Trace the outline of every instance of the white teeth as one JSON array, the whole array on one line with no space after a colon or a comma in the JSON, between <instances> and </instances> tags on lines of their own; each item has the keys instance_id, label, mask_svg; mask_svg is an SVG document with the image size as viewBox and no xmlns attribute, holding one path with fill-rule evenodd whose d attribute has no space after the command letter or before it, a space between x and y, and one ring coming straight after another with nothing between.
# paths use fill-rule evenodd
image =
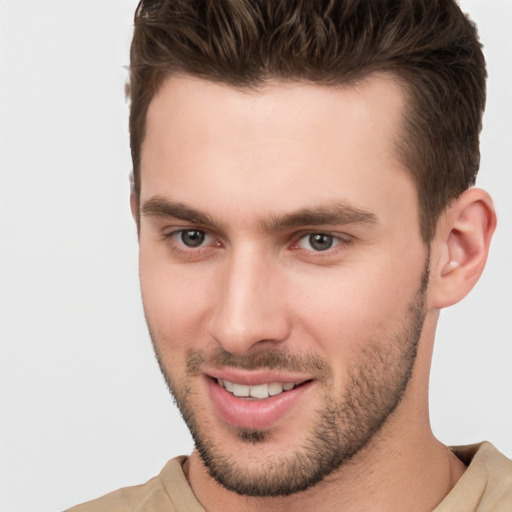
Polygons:
<instances>
[{"instance_id":1,"label":"white teeth","mask_svg":"<svg viewBox=\"0 0 512 512\"><path fill-rule=\"evenodd\" d=\"M273 383L269 384L269 388L268 391L270 396L273 396L278 394L282 392L283 390L283 384L275 382L276 383Z\"/></svg>"},{"instance_id":2,"label":"white teeth","mask_svg":"<svg viewBox=\"0 0 512 512\"><path fill-rule=\"evenodd\" d=\"M269 388L268 384L261 384L263 385L250 386L250 390L249 392L251 397L257 398L261 399L266 398L269 396Z\"/></svg>"},{"instance_id":3,"label":"white teeth","mask_svg":"<svg viewBox=\"0 0 512 512\"><path fill-rule=\"evenodd\" d=\"M242 397L248 397L249 395L249 385L233 384L233 391L232 391L235 396Z\"/></svg>"},{"instance_id":4,"label":"white teeth","mask_svg":"<svg viewBox=\"0 0 512 512\"><path fill-rule=\"evenodd\" d=\"M280 394L284 391L291 391L299 383L283 383L275 382L267 384L253 385L253 386L238 384L222 379L217 379L219 385L236 396L239 397L250 397L258 399L263 399Z\"/></svg>"}]
</instances>

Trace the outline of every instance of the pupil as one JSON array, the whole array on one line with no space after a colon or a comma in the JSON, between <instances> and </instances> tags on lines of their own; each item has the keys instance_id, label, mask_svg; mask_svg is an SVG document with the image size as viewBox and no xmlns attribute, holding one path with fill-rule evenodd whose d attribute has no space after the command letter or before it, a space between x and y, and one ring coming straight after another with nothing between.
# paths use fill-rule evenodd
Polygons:
<instances>
[{"instance_id":1,"label":"pupil","mask_svg":"<svg viewBox=\"0 0 512 512\"><path fill-rule=\"evenodd\" d=\"M333 236L324 234L319 233L321 234L316 234L310 235L309 240L311 247L318 251L324 251L332 247L333 241Z\"/></svg>"},{"instance_id":2,"label":"pupil","mask_svg":"<svg viewBox=\"0 0 512 512\"><path fill-rule=\"evenodd\" d=\"M182 242L189 247L196 247L200 246L203 242L205 238L204 232L195 230L189 230L187 231L183 231L181 235Z\"/></svg>"}]
</instances>

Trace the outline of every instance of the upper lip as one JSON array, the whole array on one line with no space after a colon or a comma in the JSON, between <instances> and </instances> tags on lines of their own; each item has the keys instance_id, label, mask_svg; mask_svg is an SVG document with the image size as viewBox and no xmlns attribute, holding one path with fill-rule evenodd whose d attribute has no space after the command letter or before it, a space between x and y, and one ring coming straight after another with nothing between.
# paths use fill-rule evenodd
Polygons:
<instances>
[{"instance_id":1,"label":"upper lip","mask_svg":"<svg viewBox=\"0 0 512 512\"><path fill-rule=\"evenodd\" d=\"M255 370L251 371L232 368L226 368L224 369L214 369L205 371L205 374L210 377L216 379L226 380L230 382L252 386L275 382L284 383L299 383L311 380L311 376L303 374L286 372L287 371L263 370Z\"/></svg>"}]
</instances>

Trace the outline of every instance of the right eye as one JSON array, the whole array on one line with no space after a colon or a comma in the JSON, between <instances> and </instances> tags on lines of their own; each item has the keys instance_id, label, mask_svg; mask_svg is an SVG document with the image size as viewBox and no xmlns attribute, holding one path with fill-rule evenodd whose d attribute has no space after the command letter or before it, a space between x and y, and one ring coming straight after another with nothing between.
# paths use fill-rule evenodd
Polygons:
<instances>
[{"instance_id":1,"label":"right eye","mask_svg":"<svg viewBox=\"0 0 512 512\"><path fill-rule=\"evenodd\" d=\"M184 229L173 233L173 238L180 244L189 248L194 248L201 247L205 242L209 242L210 237L204 231L195 229Z\"/></svg>"},{"instance_id":2,"label":"right eye","mask_svg":"<svg viewBox=\"0 0 512 512\"><path fill-rule=\"evenodd\" d=\"M204 230L190 227L186 228L175 229L164 237L170 242L170 247L177 255L194 260L198 258L202 258L207 256L214 250L222 247L221 241L212 234Z\"/></svg>"}]
</instances>

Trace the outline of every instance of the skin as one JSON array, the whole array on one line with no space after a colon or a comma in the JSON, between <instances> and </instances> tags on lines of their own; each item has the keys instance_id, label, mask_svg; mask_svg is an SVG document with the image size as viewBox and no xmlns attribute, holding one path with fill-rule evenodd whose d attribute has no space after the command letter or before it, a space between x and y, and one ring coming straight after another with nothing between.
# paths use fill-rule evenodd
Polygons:
<instances>
[{"instance_id":1,"label":"skin","mask_svg":"<svg viewBox=\"0 0 512 512\"><path fill-rule=\"evenodd\" d=\"M352 87L329 88L299 83L271 83L257 91L244 91L188 77L174 77L166 81L152 101L147 116L147 133L142 149L140 198L132 196L132 208L139 223L141 285L146 316L163 372L186 412L218 455L249 477L262 477L272 469L271 461L287 460L309 442L325 410L344 400L352 386L354 369L371 368L371 384L386 390L403 384L404 392L394 397L396 408L381 414L382 425L326 478L304 491L281 497L247 497L219 485L207 470L196 450L183 467L198 501L209 511L271 510L432 511L465 471L461 462L432 435L428 415L428 374L439 309L459 300L472 288L483 267L496 218L489 197L475 188L454 202L440 220L436 238L428 248L420 236L417 191L396 150L404 107L402 89L392 77L380 74ZM242 378L261 372L256 360L269 367L268 353L293 354L298 362L280 362L269 381L288 371L310 381L287 411L259 429L245 428L245 434L220 414L209 392L214 371L226 369L213 355L228 353ZM321 252L310 245L310 233L333 235L333 247ZM184 230L198 231L206 236L198 247L187 247L180 235ZM417 357L410 377L400 365L411 353ZM309 358L321 362L322 371L299 364ZM311 212L332 212L335 205L336 218L311 217ZM335 423L340 435L348 430L341 413ZM355 430L362 431L368 422L354 414ZM421 336L414 342L410 329L422 324ZM370 356L369 352L386 354L386 364ZM190 361L193 354L204 357L194 368ZM430 280L426 291L421 284L429 268ZM359 396L365 402L375 396L375 392ZM417 354L410 347L417 342Z\"/></svg>"}]
</instances>

